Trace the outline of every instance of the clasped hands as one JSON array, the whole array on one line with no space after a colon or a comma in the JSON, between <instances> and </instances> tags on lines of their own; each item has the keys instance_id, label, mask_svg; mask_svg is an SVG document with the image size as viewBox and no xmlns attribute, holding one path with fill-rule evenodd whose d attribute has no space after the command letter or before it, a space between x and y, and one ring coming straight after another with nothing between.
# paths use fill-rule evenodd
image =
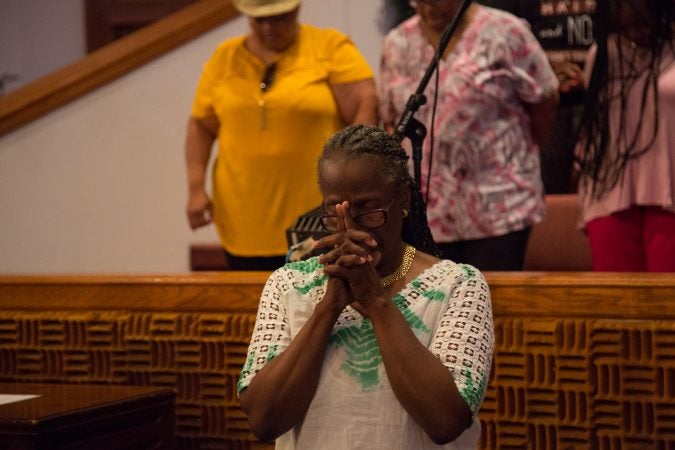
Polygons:
<instances>
[{"instance_id":1,"label":"clasped hands","mask_svg":"<svg viewBox=\"0 0 675 450\"><path fill-rule=\"evenodd\" d=\"M373 302L384 298L385 293L379 282L379 276L375 269L383 255L377 248L378 244L371 233L358 229L353 220L348 202L344 201L336 205L337 230L334 234L324 237L317 241L316 248L331 248L327 252L319 257L319 262L324 265L324 271L330 278L325 298L337 303L337 307L341 310L348 304L352 304L363 313L357 306L362 306L366 313L368 308Z\"/></svg>"}]
</instances>

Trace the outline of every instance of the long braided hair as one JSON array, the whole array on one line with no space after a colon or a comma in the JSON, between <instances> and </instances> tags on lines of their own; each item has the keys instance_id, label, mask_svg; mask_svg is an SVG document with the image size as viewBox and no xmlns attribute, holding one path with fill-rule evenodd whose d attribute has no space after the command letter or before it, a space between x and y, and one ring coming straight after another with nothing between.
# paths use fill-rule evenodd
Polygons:
<instances>
[{"instance_id":1,"label":"long braided hair","mask_svg":"<svg viewBox=\"0 0 675 450\"><path fill-rule=\"evenodd\" d=\"M658 80L660 73L661 60L664 51L675 52L672 45L674 12L674 2L670 0L596 0L596 23L595 27L597 52L587 93L585 108L578 131L581 152L576 155L583 185L589 187L593 198L600 198L618 183L629 160L641 156L651 148L658 130ZM638 60L638 51L627 52L621 43L623 27L616 18L621 8L631 8L632 15L642 21L639 25L649 30L648 58L645 63ZM641 121L631 136L627 131L627 110L639 108L641 118L649 107L654 108L654 123L650 133L651 139L642 146L638 140L644 125ZM630 91L644 72L646 68L646 82L642 90L640 105L631 105L628 100ZM618 101L618 129L610 129L610 113L616 105ZM639 70L625 69L636 66Z\"/></svg>"},{"instance_id":2,"label":"long braided hair","mask_svg":"<svg viewBox=\"0 0 675 450\"><path fill-rule=\"evenodd\" d=\"M340 157L349 157L361 155L376 155L381 163L379 167L374 167L372 171L379 171L390 181L391 185L410 190L411 198L411 205L408 217L404 219L401 236L403 241L428 254L439 256L439 252L434 241L428 225L425 206L420 192L416 189L408 168L408 156L401 146L398 140L379 128L366 125L352 125L333 135L325 144L318 163L320 168L323 161L330 160Z\"/></svg>"}]
</instances>

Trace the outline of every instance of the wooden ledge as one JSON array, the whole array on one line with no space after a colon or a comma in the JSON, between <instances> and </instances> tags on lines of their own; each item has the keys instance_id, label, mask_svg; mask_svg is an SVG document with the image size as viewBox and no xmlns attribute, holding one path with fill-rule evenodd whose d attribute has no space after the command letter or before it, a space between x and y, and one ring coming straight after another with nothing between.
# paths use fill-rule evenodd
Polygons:
<instances>
[{"instance_id":1,"label":"wooden ledge","mask_svg":"<svg viewBox=\"0 0 675 450\"><path fill-rule=\"evenodd\" d=\"M20 309L25 310L100 310L238 312L254 312L269 272L200 272L187 274L99 275L48 275L0 276L0 310ZM639 273L549 272L485 272L491 291L494 316L510 316L535 317L544 314L556 317L602 318L618 317L629 320L675 320L675 273L651 274Z\"/></svg>"},{"instance_id":2,"label":"wooden ledge","mask_svg":"<svg viewBox=\"0 0 675 450\"><path fill-rule=\"evenodd\" d=\"M556 317L601 318L620 318L628 320L675 320L675 273L614 273L592 272L486 272L485 276L490 286L494 316L535 316L543 314Z\"/></svg>"},{"instance_id":3,"label":"wooden ledge","mask_svg":"<svg viewBox=\"0 0 675 450\"><path fill-rule=\"evenodd\" d=\"M255 312L261 292L270 272L234 272L212 273L204 272L198 274L150 275L52 275L0 276L0 310L15 309L39 311L48 309L59 310L118 310L141 311L167 311L171 310L203 312Z\"/></svg>"}]
</instances>

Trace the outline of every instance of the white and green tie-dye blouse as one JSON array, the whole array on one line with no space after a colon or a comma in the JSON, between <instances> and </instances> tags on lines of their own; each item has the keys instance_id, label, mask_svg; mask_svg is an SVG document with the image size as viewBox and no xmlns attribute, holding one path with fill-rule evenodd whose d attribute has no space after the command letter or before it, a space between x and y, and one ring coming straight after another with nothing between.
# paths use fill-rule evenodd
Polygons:
<instances>
[{"instance_id":1,"label":"white and green tie-dye blouse","mask_svg":"<svg viewBox=\"0 0 675 450\"><path fill-rule=\"evenodd\" d=\"M371 322L348 305L337 320L327 350L317 390L303 422L279 438L276 444L276 449L416 449L463 449L476 448L481 426L477 419L457 440L444 446L437 446L403 409L389 384ZM475 415L485 394L492 357L494 334L489 289L481 273L472 267L444 260L427 269L394 296L393 301L401 311L417 337L451 372L461 395ZM248 355L237 386L239 392L247 387L257 372L269 361L283 351L297 334L325 293L327 278L315 257L307 261L288 264L271 275L263 291Z\"/></svg>"}]
</instances>

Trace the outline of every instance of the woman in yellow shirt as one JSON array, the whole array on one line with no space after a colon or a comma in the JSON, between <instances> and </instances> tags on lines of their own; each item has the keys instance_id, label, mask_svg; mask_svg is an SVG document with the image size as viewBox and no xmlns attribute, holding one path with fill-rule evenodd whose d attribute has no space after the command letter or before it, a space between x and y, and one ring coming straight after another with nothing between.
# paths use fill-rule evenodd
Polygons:
<instances>
[{"instance_id":1,"label":"woman in yellow shirt","mask_svg":"<svg viewBox=\"0 0 675 450\"><path fill-rule=\"evenodd\" d=\"M316 163L323 144L329 136L346 125L356 123L376 124L377 98L372 70L349 38L337 31L298 23L300 0L233 0L234 6L249 18L249 33L223 42L206 64L199 82L188 125L186 143L186 160L189 195L187 209L188 220L192 230L214 222L228 259L229 268L235 270L272 270L282 265L288 248L285 233L297 217L319 204L321 199L315 180ZM208 196L205 184L207 168L212 146L218 140L218 153L213 172L213 199Z\"/></svg>"}]
</instances>

